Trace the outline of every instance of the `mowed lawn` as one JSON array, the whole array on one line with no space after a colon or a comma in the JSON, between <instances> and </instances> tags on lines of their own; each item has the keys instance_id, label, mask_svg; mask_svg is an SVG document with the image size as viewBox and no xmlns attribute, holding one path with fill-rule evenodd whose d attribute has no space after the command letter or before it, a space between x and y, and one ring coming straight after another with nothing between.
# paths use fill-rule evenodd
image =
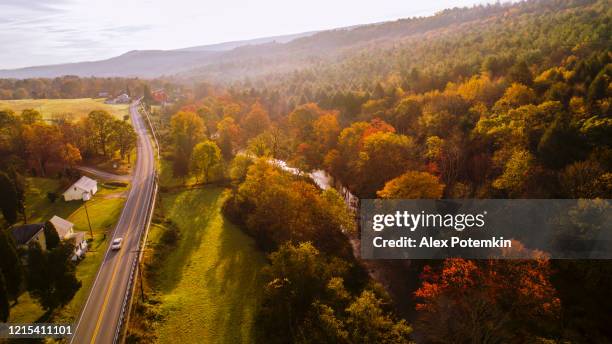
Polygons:
<instances>
[{"instance_id":1,"label":"mowed lawn","mask_svg":"<svg viewBox=\"0 0 612 344\"><path fill-rule=\"evenodd\" d=\"M254 317L260 301L262 289L261 268L266 264L264 254L256 248L254 241L235 226L225 219L221 212L221 206L227 193L224 189L216 187L203 188L162 194L161 203L164 215L176 225L181 233L176 248L172 249L157 271L153 287L161 296L161 309L164 316L157 329L159 343L251 343ZM152 232L152 238L157 236Z\"/></svg>"},{"instance_id":2,"label":"mowed lawn","mask_svg":"<svg viewBox=\"0 0 612 344\"><path fill-rule=\"evenodd\" d=\"M76 319L92 285L106 248L108 244L109 232L117 221L126 199L118 196L126 191L126 187L112 187L99 183L98 191L91 201L87 202L87 208L91 222L94 240L89 242L90 249L85 258L77 264L77 278L82 282L82 286L71 301L64 307L53 312L50 317L54 322L71 323ZM60 189L58 180L46 178L27 178L27 184L26 207L30 223L43 222L56 215L66 219L75 224L74 230L86 232L86 238L90 239L89 228L85 211L82 202L76 201L66 202L59 198L52 204L47 197L47 192L56 192ZM17 323L29 323L39 320L45 313L26 291L19 298L19 303L11 308L10 321Z\"/></svg>"},{"instance_id":3,"label":"mowed lawn","mask_svg":"<svg viewBox=\"0 0 612 344\"><path fill-rule=\"evenodd\" d=\"M69 113L68 119L73 120L77 120L82 117L87 116L92 110L105 110L112 114L115 118L120 119L129 114L129 104L105 104L103 98L96 99L90 98L80 98L78 99L34 99L12 100L0 100L0 109L10 109L18 114L25 109L34 109L38 111L42 114L44 119L48 120L53 119L58 116L63 116Z\"/></svg>"}]
</instances>

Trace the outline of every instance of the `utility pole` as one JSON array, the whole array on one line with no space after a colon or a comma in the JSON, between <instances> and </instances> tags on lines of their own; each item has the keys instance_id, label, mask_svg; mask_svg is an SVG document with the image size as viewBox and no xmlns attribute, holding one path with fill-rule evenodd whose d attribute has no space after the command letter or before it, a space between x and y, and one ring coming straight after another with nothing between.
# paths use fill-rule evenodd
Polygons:
<instances>
[{"instance_id":1,"label":"utility pole","mask_svg":"<svg viewBox=\"0 0 612 344\"><path fill-rule=\"evenodd\" d=\"M86 204L89 199L91 198L89 192L88 193L87 191L83 193L83 198L84 206L88 223L89 227L90 233L91 238L93 239L93 233L87 208Z\"/></svg>"},{"instance_id":2,"label":"utility pole","mask_svg":"<svg viewBox=\"0 0 612 344\"><path fill-rule=\"evenodd\" d=\"M144 280L142 272L143 270L143 265L141 259L143 257L142 254L147 250L145 249L139 249L134 251L132 251L138 253L137 261L138 267L137 265L139 275L140 283L140 288L141 300L143 304L145 300L144 284Z\"/></svg>"}]
</instances>

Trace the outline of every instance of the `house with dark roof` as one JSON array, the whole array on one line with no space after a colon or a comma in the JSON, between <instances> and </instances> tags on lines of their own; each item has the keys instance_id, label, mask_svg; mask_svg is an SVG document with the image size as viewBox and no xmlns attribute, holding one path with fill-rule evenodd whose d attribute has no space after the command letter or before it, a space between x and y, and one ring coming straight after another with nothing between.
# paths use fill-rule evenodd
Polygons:
<instances>
[{"instance_id":1,"label":"house with dark roof","mask_svg":"<svg viewBox=\"0 0 612 344\"><path fill-rule=\"evenodd\" d=\"M39 244L43 250L46 249L46 242L44 232L44 223L36 223L34 224L26 224L12 227L10 230L10 233L15 243L18 248L26 248L31 245L35 243Z\"/></svg>"},{"instance_id":2,"label":"house with dark roof","mask_svg":"<svg viewBox=\"0 0 612 344\"><path fill-rule=\"evenodd\" d=\"M12 227L9 231L17 247L24 265L27 263L27 256L29 248L37 242L43 250L47 250L46 242L46 238L44 230L45 226L44 223L36 223L34 224L26 224ZM72 260L77 260L83 257L88 248L88 244L85 238L85 232L73 231L74 224L58 216L53 216L50 220L57 232L60 240L71 240L75 246Z\"/></svg>"}]
</instances>

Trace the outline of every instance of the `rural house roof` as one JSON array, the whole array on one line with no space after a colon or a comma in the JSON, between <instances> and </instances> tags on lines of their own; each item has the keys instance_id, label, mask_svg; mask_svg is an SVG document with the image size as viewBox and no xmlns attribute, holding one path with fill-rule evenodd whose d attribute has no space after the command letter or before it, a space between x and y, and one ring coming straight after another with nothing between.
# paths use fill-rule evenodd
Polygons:
<instances>
[{"instance_id":1,"label":"rural house roof","mask_svg":"<svg viewBox=\"0 0 612 344\"><path fill-rule=\"evenodd\" d=\"M75 240L74 244L76 245L80 245L84 240L85 242L85 232L75 232L68 237L65 239L73 239Z\"/></svg>"},{"instance_id":2,"label":"rural house roof","mask_svg":"<svg viewBox=\"0 0 612 344\"><path fill-rule=\"evenodd\" d=\"M79 180L72 185L67 191L71 189L72 188L77 188L85 191L89 191L98 184L95 180L94 180L85 176L82 176Z\"/></svg>"},{"instance_id":3,"label":"rural house roof","mask_svg":"<svg viewBox=\"0 0 612 344\"><path fill-rule=\"evenodd\" d=\"M34 224L28 224L17 226L15 226L10 229L11 234L14 240L17 245L24 245L28 243L35 235L44 229L44 223L36 223Z\"/></svg>"},{"instance_id":4,"label":"rural house roof","mask_svg":"<svg viewBox=\"0 0 612 344\"><path fill-rule=\"evenodd\" d=\"M60 238L64 238L71 233L71 228L73 228L74 224L56 215L54 215L49 221L53 224Z\"/></svg>"}]
</instances>

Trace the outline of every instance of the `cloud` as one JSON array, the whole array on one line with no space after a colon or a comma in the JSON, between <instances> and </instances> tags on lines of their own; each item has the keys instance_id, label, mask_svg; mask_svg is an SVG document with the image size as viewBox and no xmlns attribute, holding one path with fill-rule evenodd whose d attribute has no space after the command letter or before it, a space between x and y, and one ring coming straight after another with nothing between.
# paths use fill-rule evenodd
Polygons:
<instances>
[{"instance_id":1,"label":"cloud","mask_svg":"<svg viewBox=\"0 0 612 344\"><path fill-rule=\"evenodd\" d=\"M53 63L74 62L85 59L91 60L108 58L135 49L173 49L210 43L284 34L290 32L300 32L393 19L419 9L418 5L396 0L378 0L375 5L369 0L311 0L307 2L294 2L283 0L226 0L222 2L193 0L0 0L0 45L3 49L0 59L0 69ZM486 1L482 0L430 0L428 7L442 9L452 2L456 5Z\"/></svg>"},{"instance_id":2,"label":"cloud","mask_svg":"<svg viewBox=\"0 0 612 344\"><path fill-rule=\"evenodd\" d=\"M137 16L126 21L127 14L122 15L109 3L97 3L90 0L0 0L0 40L4 53L0 55L0 69L25 67L26 66L107 58L135 48L129 45L139 41L134 37L153 28L148 22L139 21Z\"/></svg>"},{"instance_id":3,"label":"cloud","mask_svg":"<svg viewBox=\"0 0 612 344\"><path fill-rule=\"evenodd\" d=\"M109 32L118 33L118 34L133 33L145 31L152 29L153 29L153 25L145 24L140 25L134 24L136 25L127 25L108 27L102 30Z\"/></svg>"},{"instance_id":4,"label":"cloud","mask_svg":"<svg viewBox=\"0 0 612 344\"><path fill-rule=\"evenodd\" d=\"M64 4L68 4L71 2L68 0L26 0L28 1L20 0L4 0L0 3L0 7L11 7L15 9L19 9L32 11L45 12L60 12L64 10L60 5Z\"/></svg>"}]
</instances>

